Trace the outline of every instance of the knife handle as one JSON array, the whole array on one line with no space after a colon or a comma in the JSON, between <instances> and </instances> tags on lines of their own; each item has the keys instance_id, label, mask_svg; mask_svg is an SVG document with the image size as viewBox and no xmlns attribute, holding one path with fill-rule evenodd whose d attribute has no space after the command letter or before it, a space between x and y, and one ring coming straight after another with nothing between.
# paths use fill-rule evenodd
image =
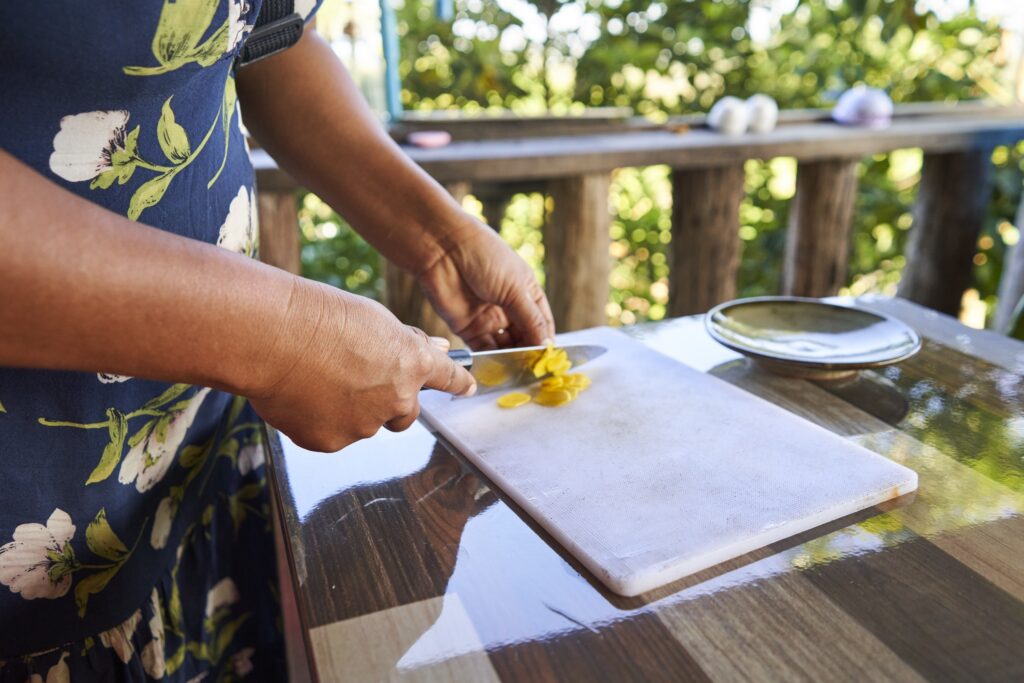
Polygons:
<instances>
[{"instance_id":1,"label":"knife handle","mask_svg":"<svg viewBox=\"0 0 1024 683\"><path fill-rule=\"evenodd\" d=\"M448 357L453 361L468 370L472 367L473 363L472 353L466 349L456 349L448 352Z\"/></svg>"}]
</instances>

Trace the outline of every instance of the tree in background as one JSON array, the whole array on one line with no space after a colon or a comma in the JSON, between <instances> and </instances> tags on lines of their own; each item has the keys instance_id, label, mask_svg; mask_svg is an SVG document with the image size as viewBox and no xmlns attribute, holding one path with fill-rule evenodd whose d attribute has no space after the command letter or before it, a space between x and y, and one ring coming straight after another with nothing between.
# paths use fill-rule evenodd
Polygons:
<instances>
[{"instance_id":1,"label":"tree in background","mask_svg":"<svg viewBox=\"0 0 1024 683\"><path fill-rule=\"evenodd\" d=\"M999 26L979 20L973 11L945 22L914 0L789 0L784 12L771 0L673 0L667 3L632 0L457 0L454 22L436 21L431 6L408 0L398 9L404 106L413 110L458 109L470 114L502 108L527 114L548 111L567 113L594 106L628 107L657 121L673 114L704 112L722 95L748 96L759 91L775 97L783 108L828 107L847 88L860 82L886 89L897 102L984 99L1012 101ZM669 240L671 202L667 168L655 167L617 171L611 196L613 269L609 321L625 323L664 317L668 290L665 248ZM921 153L910 150L863 160L850 267L850 292L893 291L901 269L921 161ZM748 162L748 196L742 207L740 235L745 244L739 284L742 296L778 292L789 199L795 190L795 161ZM1020 237L1012 222L1021 187L1023 148L995 150L996 178L990 214L975 256L975 288L981 301L992 307L1005 248ZM375 291L376 267L344 224L323 208L310 209L307 197L305 264L311 275L343 284L355 277L364 292ZM539 230L545 203L539 196L517 196L500 227L505 237L539 269L543 252ZM331 224L329 239L316 232L325 221Z\"/></svg>"}]
</instances>

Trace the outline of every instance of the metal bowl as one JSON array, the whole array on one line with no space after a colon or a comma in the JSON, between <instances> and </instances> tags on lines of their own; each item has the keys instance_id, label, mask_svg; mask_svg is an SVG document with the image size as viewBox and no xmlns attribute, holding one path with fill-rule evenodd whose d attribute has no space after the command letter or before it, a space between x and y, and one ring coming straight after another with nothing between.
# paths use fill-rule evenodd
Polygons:
<instances>
[{"instance_id":1,"label":"metal bowl","mask_svg":"<svg viewBox=\"0 0 1024 683\"><path fill-rule=\"evenodd\" d=\"M916 354L922 345L919 335L902 321L863 309L805 298L780 296L735 300L718 305L705 315L705 326L710 336L723 345L750 358L759 365L775 373L817 380L835 380L851 377L862 369L879 367L904 360Z\"/></svg>"}]
</instances>

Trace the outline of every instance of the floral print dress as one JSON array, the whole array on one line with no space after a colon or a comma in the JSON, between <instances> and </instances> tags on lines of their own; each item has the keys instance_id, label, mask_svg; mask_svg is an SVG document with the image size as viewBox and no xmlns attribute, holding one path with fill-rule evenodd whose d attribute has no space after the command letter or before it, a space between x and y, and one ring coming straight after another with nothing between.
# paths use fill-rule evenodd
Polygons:
<instances>
[{"instance_id":1,"label":"floral print dress","mask_svg":"<svg viewBox=\"0 0 1024 683\"><path fill-rule=\"evenodd\" d=\"M282 680L283 654L261 424L244 399L199 386L163 383L116 375L0 368L0 681L141 680ZM239 123L233 60L258 15L260 0L141 0L137 2L4 2L0 7L0 147L62 187L133 220L254 257L257 235L253 174ZM307 17L315 10L315 0L297 0L295 9Z\"/></svg>"}]
</instances>

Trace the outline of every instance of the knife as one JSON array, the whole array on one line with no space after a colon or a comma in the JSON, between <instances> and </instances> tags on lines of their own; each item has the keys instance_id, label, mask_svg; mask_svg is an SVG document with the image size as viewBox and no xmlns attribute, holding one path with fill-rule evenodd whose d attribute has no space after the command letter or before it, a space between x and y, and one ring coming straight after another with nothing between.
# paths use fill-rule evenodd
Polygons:
<instances>
[{"instance_id":1,"label":"knife","mask_svg":"<svg viewBox=\"0 0 1024 683\"><path fill-rule=\"evenodd\" d=\"M477 395L484 394L539 382L544 376L539 378L534 375L532 368L547 347L535 346L479 352L471 352L465 349L451 350L448 354L451 359L472 373L477 382ZM572 365L570 372L605 353L607 349L597 345L571 345L557 348L565 350Z\"/></svg>"}]
</instances>

